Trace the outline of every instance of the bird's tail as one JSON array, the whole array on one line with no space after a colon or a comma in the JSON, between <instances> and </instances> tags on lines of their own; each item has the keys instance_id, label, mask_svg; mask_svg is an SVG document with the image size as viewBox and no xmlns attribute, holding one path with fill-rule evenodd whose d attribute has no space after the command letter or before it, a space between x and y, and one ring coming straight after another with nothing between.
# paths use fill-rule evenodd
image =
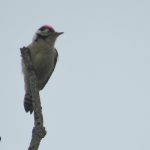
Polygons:
<instances>
[{"instance_id":1,"label":"bird's tail","mask_svg":"<svg viewBox=\"0 0 150 150\"><path fill-rule=\"evenodd\" d=\"M24 107L26 112L30 112L31 115L33 111L32 97L30 93L26 93L24 97Z\"/></svg>"}]
</instances>

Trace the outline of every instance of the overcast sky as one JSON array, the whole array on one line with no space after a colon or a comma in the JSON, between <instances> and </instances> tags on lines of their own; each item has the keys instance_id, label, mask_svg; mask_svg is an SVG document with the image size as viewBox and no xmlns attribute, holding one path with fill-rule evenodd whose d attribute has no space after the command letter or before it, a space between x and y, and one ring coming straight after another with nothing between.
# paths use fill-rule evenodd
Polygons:
<instances>
[{"instance_id":1,"label":"overcast sky","mask_svg":"<svg viewBox=\"0 0 150 150\"><path fill-rule=\"evenodd\" d=\"M0 135L3 139L0 143L0 150L27 150L30 142L33 125L33 115L26 114L23 107L24 85L20 62L21 58L19 48L27 45L31 42L33 35L38 28L45 24L49 24L53 26L56 31L64 31L63 35L59 37L56 43L56 47L59 53L59 61L53 74L49 82L41 93L41 97L44 119L44 124L47 131L47 135L42 141L39 150L122 150L150 150L150 0L77 0L73 1L65 0L57 0L53 1L47 0L15 0L11 1L5 0L0 0L0 37L1 45L0 66L1 70L0 87L1 91L0 98Z\"/></svg>"}]
</instances>

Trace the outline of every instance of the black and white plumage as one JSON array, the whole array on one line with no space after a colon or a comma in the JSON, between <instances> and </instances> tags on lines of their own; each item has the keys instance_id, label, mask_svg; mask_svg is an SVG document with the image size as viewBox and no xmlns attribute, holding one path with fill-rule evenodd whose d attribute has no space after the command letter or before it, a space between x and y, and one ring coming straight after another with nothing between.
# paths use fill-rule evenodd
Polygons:
<instances>
[{"instance_id":1,"label":"black and white plumage","mask_svg":"<svg viewBox=\"0 0 150 150\"><path fill-rule=\"evenodd\" d=\"M34 36L32 43L27 46L29 48L34 69L37 77L38 85L38 89L41 90L42 90L48 81L52 74L55 68L57 62L58 54L58 53L55 47L55 42L58 36L64 33L62 32L56 32L51 26L45 25L40 28L37 31ZM22 68L24 76L25 86L25 92L24 103L25 111L28 112L33 113L32 98L30 91L29 82L29 77L24 64L22 60Z\"/></svg>"}]
</instances>

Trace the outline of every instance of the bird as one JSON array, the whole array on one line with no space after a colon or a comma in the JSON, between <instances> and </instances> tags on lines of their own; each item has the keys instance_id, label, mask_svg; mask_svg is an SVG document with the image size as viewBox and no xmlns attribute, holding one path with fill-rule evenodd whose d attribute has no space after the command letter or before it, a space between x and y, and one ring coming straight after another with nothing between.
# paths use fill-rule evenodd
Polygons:
<instances>
[{"instance_id":1,"label":"bird","mask_svg":"<svg viewBox=\"0 0 150 150\"><path fill-rule=\"evenodd\" d=\"M56 32L52 26L50 25L43 25L37 30L33 37L32 42L26 47L28 48L30 53L31 59L33 66L37 79L37 86L39 91L43 89L50 78L55 68L57 62L58 56L58 52L56 48L55 49L55 45L56 39L64 32ZM24 104L24 108L26 112L30 112L31 115L33 111L32 97L30 89L29 78L28 72L25 66L23 59L22 60L22 70L24 77L25 89Z\"/></svg>"}]
</instances>

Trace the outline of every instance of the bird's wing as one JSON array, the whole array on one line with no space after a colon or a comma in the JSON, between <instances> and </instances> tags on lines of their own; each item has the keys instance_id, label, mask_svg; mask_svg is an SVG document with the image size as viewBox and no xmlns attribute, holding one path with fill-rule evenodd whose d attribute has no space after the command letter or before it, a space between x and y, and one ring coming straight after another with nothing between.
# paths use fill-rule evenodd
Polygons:
<instances>
[{"instance_id":1,"label":"bird's wing","mask_svg":"<svg viewBox=\"0 0 150 150\"><path fill-rule=\"evenodd\" d=\"M44 82L43 81L41 88L40 86L40 90L42 90L48 81L52 74L55 68L58 58L58 53L56 49L55 50L56 54L55 52L54 64L53 68L51 72L47 77Z\"/></svg>"}]
</instances>

